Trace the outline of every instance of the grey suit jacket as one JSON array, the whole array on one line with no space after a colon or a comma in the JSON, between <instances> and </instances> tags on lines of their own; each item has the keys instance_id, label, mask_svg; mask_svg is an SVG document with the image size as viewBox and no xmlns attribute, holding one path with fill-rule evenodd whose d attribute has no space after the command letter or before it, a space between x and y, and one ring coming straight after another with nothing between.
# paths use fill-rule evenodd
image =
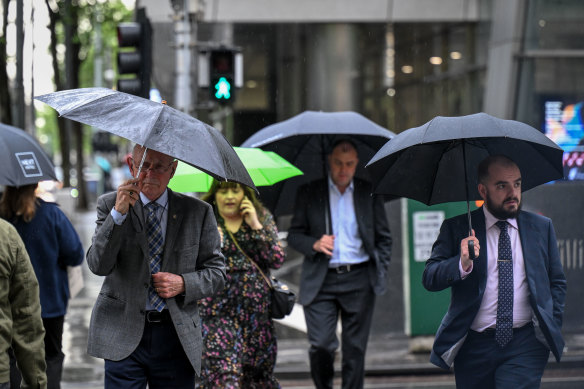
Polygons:
<instances>
[{"instance_id":1,"label":"grey suit jacket","mask_svg":"<svg viewBox=\"0 0 584 389\"><path fill-rule=\"evenodd\" d=\"M328 202L328 180L324 179L307 184L298 189L293 218L289 229L288 240L289 245L305 255L300 283L299 304L306 305L311 303L318 293L323 283L328 270L329 258L323 254L315 252L312 247L315 241L319 239L326 233L325 212L325 206ZM354 205L360 236L364 244L364 248L370 259L369 271L371 284L375 294L383 294L387 289L387 269L390 261L392 241L382 197L371 195L371 187L369 183L358 179L354 179Z\"/></svg>"},{"instance_id":2,"label":"grey suit jacket","mask_svg":"<svg viewBox=\"0 0 584 389\"><path fill-rule=\"evenodd\" d=\"M89 328L88 353L95 357L117 361L127 357L133 352L141 340L145 323L145 306L151 277L149 268L148 249L143 208L140 200L131 208L123 224L118 227L109 213L115 204L116 192L101 195L97 203L97 226L87 256L87 263L92 272L105 278L93 310ZM184 350L197 374L200 374L202 339L197 304L198 300L215 294L223 289L226 278L224 260L220 247L220 239L215 218L211 206L197 199L169 191L168 219L161 271L182 275L185 283L185 293L166 300L171 317Z\"/></svg>"},{"instance_id":3,"label":"grey suit jacket","mask_svg":"<svg viewBox=\"0 0 584 389\"><path fill-rule=\"evenodd\" d=\"M437 332L431 355L431 362L445 369L449 368L463 343L481 304L487 281L487 259L485 213L481 208L471 213L472 223L477 239L482 242L479 256L474 260L472 273L462 280L459 273L460 241L468 236L468 221L466 213L444 221L437 239L433 246L431 257L427 262L423 276L423 285L430 291L437 291L451 287L451 300L449 308ZM529 291L529 301L534 314L533 319L538 339L550 349L559 362L565 344L561 334L562 319L567 285L560 260L554 228L551 219L521 210L517 218Z\"/></svg>"}]
</instances>

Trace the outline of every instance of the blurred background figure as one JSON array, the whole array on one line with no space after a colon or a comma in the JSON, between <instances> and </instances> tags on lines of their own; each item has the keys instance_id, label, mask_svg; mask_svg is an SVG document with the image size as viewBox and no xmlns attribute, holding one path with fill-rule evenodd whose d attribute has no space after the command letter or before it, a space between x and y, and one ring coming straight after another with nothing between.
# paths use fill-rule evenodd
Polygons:
<instances>
[{"instance_id":1,"label":"blurred background figure","mask_svg":"<svg viewBox=\"0 0 584 389\"><path fill-rule=\"evenodd\" d=\"M44 332L40 315L39 288L33 269L23 243L14 227L5 221L0 220L0 310L2 314L0 318L0 389L8 389L10 385L10 366L8 354L8 350L12 346L26 383L26 387L43 389L47 387L46 381L43 342Z\"/></svg>"},{"instance_id":2,"label":"blurred background figure","mask_svg":"<svg viewBox=\"0 0 584 389\"><path fill-rule=\"evenodd\" d=\"M68 281L67 266L78 266L83 261L84 253L80 239L72 224L56 203L47 202L36 196L37 183L18 187L6 186L0 201L0 216L14 225L24 243L39 283L42 321L46 332L44 337L48 388L60 388L60 384L64 357L62 350L63 325L70 293ZM20 374L12 363L11 384L13 388L19 388Z\"/></svg>"},{"instance_id":3,"label":"blurred background figure","mask_svg":"<svg viewBox=\"0 0 584 389\"><path fill-rule=\"evenodd\" d=\"M273 320L270 314L271 291L269 286L257 267L269 278L269 268L278 269L284 261L284 251L278 239L277 229L271 214L257 199L252 189L233 182L219 182L214 180L209 191L201 198L213 206L222 240L222 251L225 257L227 276L227 282L223 293L213 298L202 299L199 303L205 347L203 353L200 388L261 388L281 388L273 373L276 360L277 346Z\"/></svg>"}]
</instances>

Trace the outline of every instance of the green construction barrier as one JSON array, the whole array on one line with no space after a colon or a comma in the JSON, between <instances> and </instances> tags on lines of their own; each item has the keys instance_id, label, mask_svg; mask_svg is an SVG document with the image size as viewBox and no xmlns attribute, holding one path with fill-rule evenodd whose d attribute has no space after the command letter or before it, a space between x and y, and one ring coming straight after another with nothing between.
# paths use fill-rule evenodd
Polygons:
<instances>
[{"instance_id":1,"label":"green construction barrier","mask_svg":"<svg viewBox=\"0 0 584 389\"><path fill-rule=\"evenodd\" d=\"M426 260L430 257L432 245L437 237L443 220L467 212L467 202L450 203L428 206L414 200L407 199L407 233L409 256L408 266L404 266L404 272L408 289L405 294L406 298L406 330L411 336L426 335L435 335L441 320L447 310L450 298L450 288L439 292L429 292L422 286L422 277ZM471 201L471 211L478 207Z\"/></svg>"}]
</instances>

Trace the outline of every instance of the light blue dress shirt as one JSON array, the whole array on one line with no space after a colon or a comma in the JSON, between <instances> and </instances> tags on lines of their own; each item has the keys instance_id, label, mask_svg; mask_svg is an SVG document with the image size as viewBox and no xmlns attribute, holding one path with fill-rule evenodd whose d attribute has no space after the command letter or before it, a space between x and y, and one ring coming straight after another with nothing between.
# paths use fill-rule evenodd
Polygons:
<instances>
[{"instance_id":1,"label":"light blue dress shirt","mask_svg":"<svg viewBox=\"0 0 584 389\"><path fill-rule=\"evenodd\" d=\"M167 227L168 213L168 190L165 190L161 196L155 201L160 205L157 209L157 216L161 223L161 227L163 239L163 245L165 239ZM116 225L121 225L126 220L127 214L123 215L119 212L113 207L110 213ZM146 205L151 202L144 194L140 192L140 198L145 208ZM148 296L146 302L146 310L155 310L155 308L150 304ZM144 220L146 220L146 215L144 215Z\"/></svg>"},{"instance_id":2,"label":"light blue dress shirt","mask_svg":"<svg viewBox=\"0 0 584 389\"><path fill-rule=\"evenodd\" d=\"M329 267L332 268L343 265L356 264L370 260L364 248L363 242L360 236L354 206L354 187L353 180L342 195L329 175L328 181L329 185L329 200L334 237L335 235L333 254L329 262Z\"/></svg>"}]
</instances>

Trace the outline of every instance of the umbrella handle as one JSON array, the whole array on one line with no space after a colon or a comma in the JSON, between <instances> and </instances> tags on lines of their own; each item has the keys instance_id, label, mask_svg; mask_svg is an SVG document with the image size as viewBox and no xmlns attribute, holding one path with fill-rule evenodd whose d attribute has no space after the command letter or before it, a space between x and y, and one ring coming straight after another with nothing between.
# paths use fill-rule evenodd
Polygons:
<instances>
[{"instance_id":1,"label":"umbrella handle","mask_svg":"<svg viewBox=\"0 0 584 389\"><path fill-rule=\"evenodd\" d=\"M468 243L468 248L469 258L471 259L475 259L474 242L475 241L470 240L466 243Z\"/></svg>"}]
</instances>

